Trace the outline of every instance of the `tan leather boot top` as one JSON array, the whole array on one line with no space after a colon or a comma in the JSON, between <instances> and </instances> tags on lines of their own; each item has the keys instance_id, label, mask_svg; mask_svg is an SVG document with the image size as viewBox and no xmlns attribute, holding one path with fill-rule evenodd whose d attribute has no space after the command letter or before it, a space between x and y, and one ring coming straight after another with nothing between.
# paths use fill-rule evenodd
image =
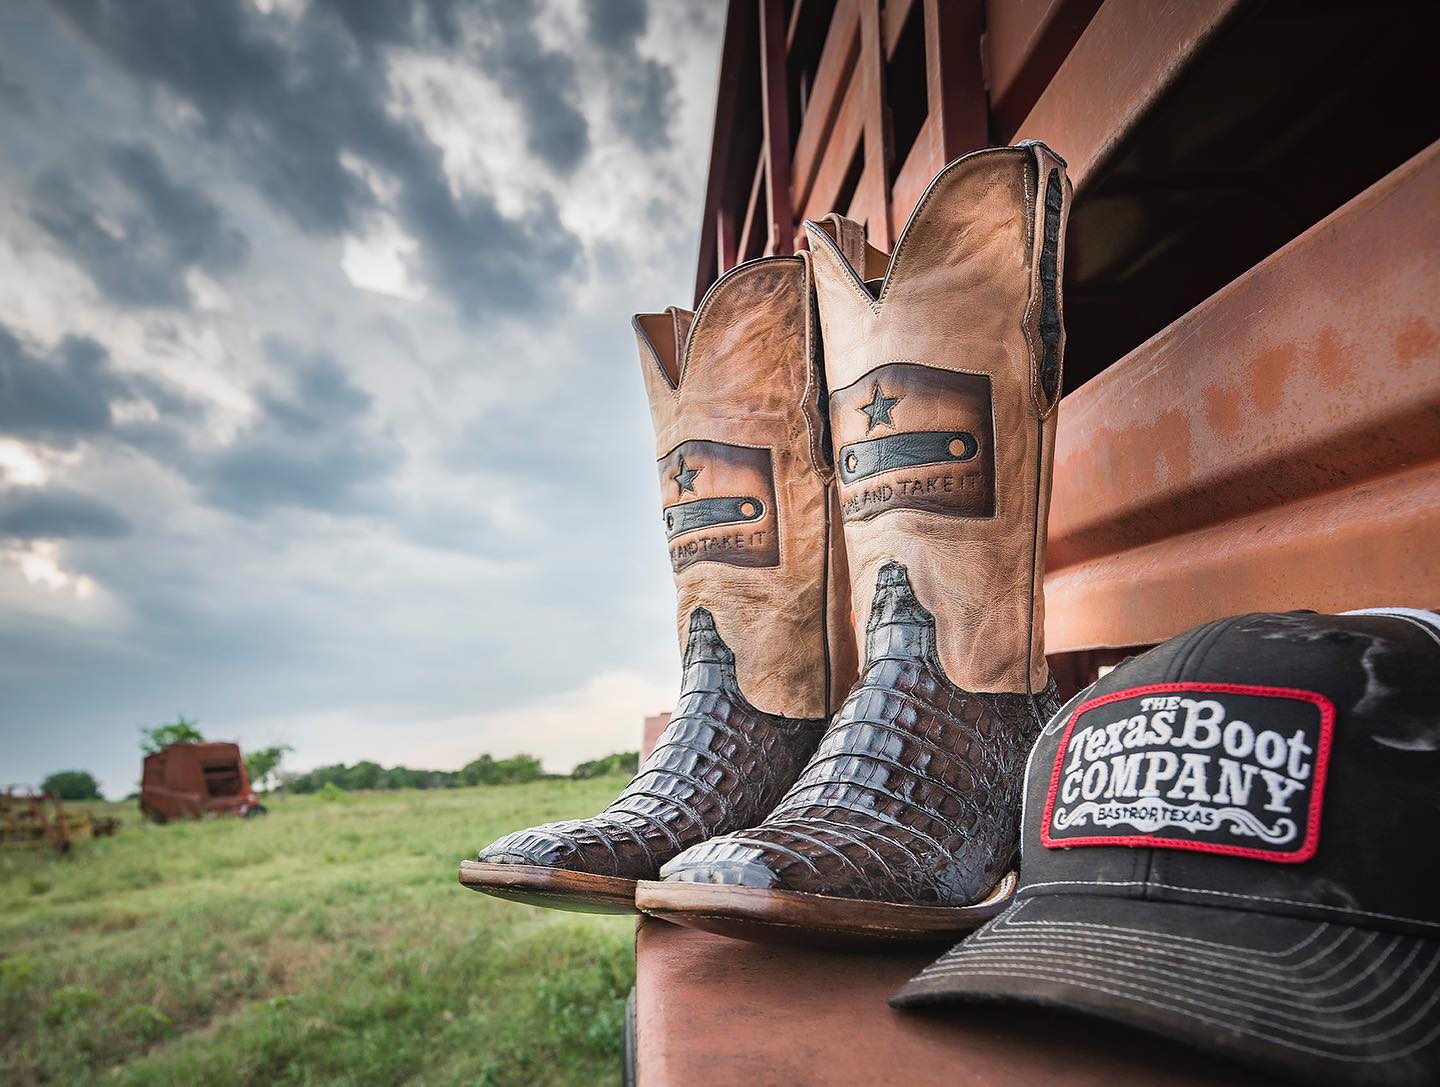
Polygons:
<instances>
[{"instance_id":1,"label":"tan leather boot top","mask_svg":"<svg viewBox=\"0 0 1440 1087\"><path fill-rule=\"evenodd\" d=\"M1044 544L1064 337L1059 292L1070 190L1062 161L1041 144L976 152L951 164L932 183L908 223L886 268L857 225L834 215L823 224L807 222L821 321L838 479L851 572L857 632L866 628L878 570L890 560L907 567L918 600L937 617L940 660L953 683L973 692L1038 692L1049 678L1043 651ZM865 285L883 271L877 290Z\"/></svg>"},{"instance_id":2,"label":"tan leather boot top","mask_svg":"<svg viewBox=\"0 0 1440 1087\"><path fill-rule=\"evenodd\" d=\"M677 629L683 647L691 611L700 606L712 612L720 635L735 653L741 690L756 708L791 718L826 718L842 699L857 670L850 620L849 594L828 457L824 449L809 264L805 257L776 257L750 262L731 270L711 287L693 316L680 309L637 315L634 322L655 429L662 511L677 589Z\"/></svg>"}]
</instances>

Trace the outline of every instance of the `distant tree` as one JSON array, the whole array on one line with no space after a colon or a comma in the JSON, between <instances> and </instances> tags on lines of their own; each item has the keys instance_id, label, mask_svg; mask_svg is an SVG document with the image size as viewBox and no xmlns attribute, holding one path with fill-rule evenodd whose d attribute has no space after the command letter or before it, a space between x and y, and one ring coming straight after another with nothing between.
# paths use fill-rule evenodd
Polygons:
<instances>
[{"instance_id":1,"label":"distant tree","mask_svg":"<svg viewBox=\"0 0 1440 1087\"><path fill-rule=\"evenodd\" d=\"M500 783L519 783L537 780L545 776L542 764L538 758L525 754L520 754L507 759L499 760L496 765L500 772Z\"/></svg>"},{"instance_id":2,"label":"distant tree","mask_svg":"<svg viewBox=\"0 0 1440 1087\"><path fill-rule=\"evenodd\" d=\"M463 767L459 773L460 782L465 785L485 785L518 783L536 780L545 775L540 760L533 756L522 754L507 759L497 760L486 753Z\"/></svg>"},{"instance_id":3,"label":"distant tree","mask_svg":"<svg viewBox=\"0 0 1440 1087\"><path fill-rule=\"evenodd\" d=\"M51 774L41 783L40 790L42 794L54 794L62 800L80 800L103 799L96 780L89 772L77 770L67 770Z\"/></svg>"},{"instance_id":4,"label":"distant tree","mask_svg":"<svg viewBox=\"0 0 1440 1087\"><path fill-rule=\"evenodd\" d=\"M482 755L458 771L425 770L398 766L387 769L372 761L363 761L350 766L339 764L324 766L299 774L279 774L281 789L298 794L323 792L333 785L335 789L347 791L366 789L432 789L453 788L465 785L488 785L532 781L546 776L538 758L524 754L496 761L491 755Z\"/></svg>"},{"instance_id":5,"label":"distant tree","mask_svg":"<svg viewBox=\"0 0 1440 1087\"><path fill-rule=\"evenodd\" d=\"M177 719L173 722L141 729L141 744L143 752L147 755L157 753L173 743L194 743L203 742L205 738L198 728L198 721L187 719L182 715L177 715Z\"/></svg>"},{"instance_id":6,"label":"distant tree","mask_svg":"<svg viewBox=\"0 0 1440 1087\"><path fill-rule=\"evenodd\" d=\"M294 749L289 745L276 745L250 751L245 757L246 768L252 787L265 791L265 782L272 774L278 776L278 770L285 755L291 753Z\"/></svg>"},{"instance_id":7,"label":"distant tree","mask_svg":"<svg viewBox=\"0 0 1440 1087\"><path fill-rule=\"evenodd\" d=\"M579 763L572 772L571 778L581 780L603 776L627 774L632 776L638 771L639 757L638 752L621 752L611 754L602 758Z\"/></svg>"},{"instance_id":8,"label":"distant tree","mask_svg":"<svg viewBox=\"0 0 1440 1087\"><path fill-rule=\"evenodd\" d=\"M494 768L495 764L494 758L488 754L483 754L463 767L459 772L461 783L466 786L474 786L493 783L496 772Z\"/></svg>"},{"instance_id":9,"label":"distant tree","mask_svg":"<svg viewBox=\"0 0 1440 1087\"><path fill-rule=\"evenodd\" d=\"M345 771L344 780L338 783L343 788L351 790L371 790L384 787L386 772L378 763L366 760L362 761Z\"/></svg>"},{"instance_id":10,"label":"distant tree","mask_svg":"<svg viewBox=\"0 0 1440 1087\"><path fill-rule=\"evenodd\" d=\"M346 770L342 764L334 764L327 766L319 767L302 774L282 774L281 785L285 790L301 794L318 792L328 784L335 784L337 788L341 787Z\"/></svg>"}]
</instances>

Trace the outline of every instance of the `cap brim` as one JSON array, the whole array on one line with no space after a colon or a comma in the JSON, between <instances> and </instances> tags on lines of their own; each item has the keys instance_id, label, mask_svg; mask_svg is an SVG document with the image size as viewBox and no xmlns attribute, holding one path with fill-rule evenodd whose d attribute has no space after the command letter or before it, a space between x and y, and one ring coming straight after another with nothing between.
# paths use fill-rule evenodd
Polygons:
<instances>
[{"instance_id":1,"label":"cap brim","mask_svg":"<svg viewBox=\"0 0 1440 1087\"><path fill-rule=\"evenodd\" d=\"M907 983L890 1001L899 1008L955 1001L1014 1000L1064 1007L1140 1028L1309 1082L1405 1085L1440 1084L1440 942L1413 936L1230 909L1082 895L1046 895L1021 899Z\"/></svg>"}]
</instances>

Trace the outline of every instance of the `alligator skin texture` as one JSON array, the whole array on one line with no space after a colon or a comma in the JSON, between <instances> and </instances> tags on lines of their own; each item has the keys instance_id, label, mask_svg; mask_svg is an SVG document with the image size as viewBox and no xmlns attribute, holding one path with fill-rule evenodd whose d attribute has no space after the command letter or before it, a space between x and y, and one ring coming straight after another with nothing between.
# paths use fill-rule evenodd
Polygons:
<instances>
[{"instance_id":1,"label":"alligator skin texture","mask_svg":"<svg viewBox=\"0 0 1440 1087\"><path fill-rule=\"evenodd\" d=\"M985 897L1015 860L1025 761L1042 725L1061 705L1052 679L1041 694L972 694L954 686L942 671L935 648L935 618L915 598L904 566L892 562L881 568L867 633L866 667L806 769L767 819L755 828L703 842L664 866L665 879L740 885L914 905L964 906Z\"/></svg>"},{"instance_id":2,"label":"alligator skin texture","mask_svg":"<svg viewBox=\"0 0 1440 1087\"><path fill-rule=\"evenodd\" d=\"M710 611L696 607L690 617L681 693L673 717L636 777L610 806L593 818L552 823L513 833L479 851L480 862L534 865L630 879L655 879L661 865L687 848L718 833L726 833L759 823L784 794L814 751L827 723L823 720L790 719L760 712L749 704L739 689L734 654L720 637Z\"/></svg>"}]
</instances>

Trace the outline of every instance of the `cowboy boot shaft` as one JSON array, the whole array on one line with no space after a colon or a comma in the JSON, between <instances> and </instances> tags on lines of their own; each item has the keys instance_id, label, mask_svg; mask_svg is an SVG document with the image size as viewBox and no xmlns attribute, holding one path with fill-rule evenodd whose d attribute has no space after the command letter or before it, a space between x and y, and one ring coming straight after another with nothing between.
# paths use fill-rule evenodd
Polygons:
<instances>
[{"instance_id":1,"label":"cowboy boot shaft","mask_svg":"<svg viewBox=\"0 0 1440 1087\"><path fill-rule=\"evenodd\" d=\"M1064 340L1060 291L1070 190L1063 162L1041 144L979 151L952 164L936 178L914 211L881 285L870 287L881 255L863 244L854 225L834 216L824 227L809 223L841 507L852 579L855 627L861 638L868 625L878 574L887 561L904 565L917 598L937 617L937 653L946 677L969 692L1040 692L1049 680L1043 649L1043 572L1056 414Z\"/></svg>"},{"instance_id":2,"label":"cowboy boot shaft","mask_svg":"<svg viewBox=\"0 0 1440 1087\"><path fill-rule=\"evenodd\" d=\"M825 433L808 260L802 257L760 259L737 268L716 283L693 316L680 309L636 316L635 327L655 431L662 515L677 592L677 627L683 654L691 616L698 607L706 609L734 654L739 687L751 704L763 712L793 719L825 719L841 703L857 669L841 527Z\"/></svg>"}]
</instances>

